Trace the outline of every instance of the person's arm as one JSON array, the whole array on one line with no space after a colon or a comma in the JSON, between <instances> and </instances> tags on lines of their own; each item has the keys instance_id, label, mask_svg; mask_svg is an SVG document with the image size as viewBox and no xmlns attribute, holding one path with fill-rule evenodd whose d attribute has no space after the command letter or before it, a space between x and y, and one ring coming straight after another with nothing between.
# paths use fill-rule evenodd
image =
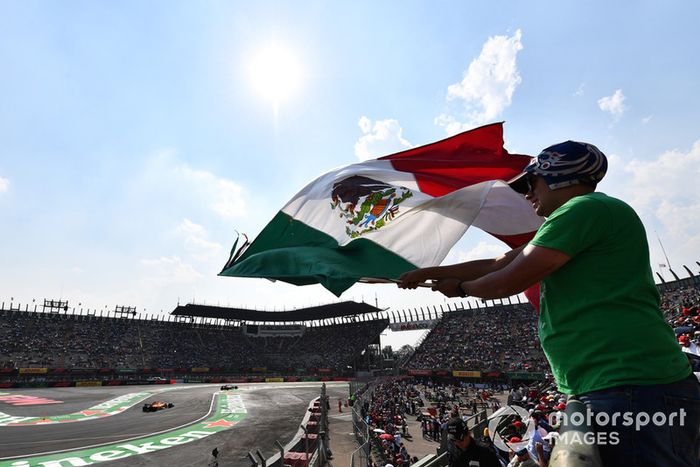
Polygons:
<instances>
[{"instance_id":1,"label":"person's arm","mask_svg":"<svg viewBox=\"0 0 700 467\"><path fill-rule=\"evenodd\" d=\"M542 443L538 442L536 443L535 444L535 450L537 454L538 462L538 466L541 467L548 467L548 462L545 456L543 445Z\"/></svg>"},{"instance_id":2,"label":"person's arm","mask_svg":"<svg viewBox=\"0 0 700 467\"><path fill-rule=\"evenodd\" d=\"M454 297L466 295L488 299L502 298L514 295L523 291L540 281L567 263L572 258L559 250L527 244L516 257L511 259L505 266L487 274L472 280L452 277L438 280L432 289L439 291L449 297Z\"/></svg>"},{"instance_id":3,"label":"person's arm","mask_svg":"<svg viewBox=\"0 0 700 467\"><path fill-rule=\"evenodd\" d=\"M417 288L419 284L428 280L437 280L449 278L458 278L462 281L473 280L503 268L509 264L519 255L526 245L525 244L507 252L499 257L491 259L476 260L452 265L423 268L416 269L402 274L398 280L402 281L398 284L398 288L411 289Z\"/></svg>"}]
</instances>

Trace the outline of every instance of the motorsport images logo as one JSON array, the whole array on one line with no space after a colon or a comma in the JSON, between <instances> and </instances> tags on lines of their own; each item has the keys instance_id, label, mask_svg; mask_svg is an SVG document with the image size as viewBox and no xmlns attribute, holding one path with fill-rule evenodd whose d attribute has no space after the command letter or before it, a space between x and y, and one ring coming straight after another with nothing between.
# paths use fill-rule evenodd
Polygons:
<instances>
[{"instance_id":1,"label":"motorsport images logo","mask_svg":"<svg viewBox=\"0 0 700 467\"><path fill-rule=\"evenodd\" d=\"M649 425L660 427L685 426L686 409L681 408L678 412L656 412L652 414L644 412L616 412L612 413L602 412L593 413L587 406L584 410L569 414L563 411L550 413L547 418L550 425L559 425L575 428L563 435L555 431L547 434L540 428L543 438L556 440L566 435L567 442L601 445L617 445L620 441L620 434L617 428L631 428L635 431L639 431ZM532 419L528 410L519 406L512 405L503 407L496 416L492 416L488 423L489 437L498 448L506 452L519 450L527 447L538 428L536 422ZM583 431L574 429L583 426Z\"/></svg>"},{"instance_id":2,"label":"motorsport images logo","mask_svg":"<svg viewBox=\"0 0 700 467\"><path fill-rule=\"evenodd\" d=\"M522 407L514 405L508 405L499 409L500 414L492 417L489 421L488 425L489 435L496 447L505 452L516 451L526 447L535 430L535 425L531 419L528 410ZM513 428L516 421L520 421L524 427L527 424L524 432L517 431ZM507 437L516 436L520 441L508 442Z\"/></svg>"}]
</instances>

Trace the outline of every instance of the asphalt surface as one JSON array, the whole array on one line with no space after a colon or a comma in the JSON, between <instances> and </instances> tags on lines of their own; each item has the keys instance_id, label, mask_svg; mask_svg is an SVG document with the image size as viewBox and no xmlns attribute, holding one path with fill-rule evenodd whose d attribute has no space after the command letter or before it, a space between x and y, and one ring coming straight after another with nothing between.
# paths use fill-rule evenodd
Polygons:
<instances>
[{"instance_id":1,"label":"asphalt surface","mask_svg":"<svg viewBox=\"0 0 700 467\"><path fill-rule=\"evenodd\" d=\"M319 396L321 383L262 383L238 384L239 389L228 393L239 395L247 413L242 420L224 431L178 446L107 462L114 466L206 466L212 460L211 451L216 447L219 452L219 466L251 466L246 454L259 449L266 459L278 451L275 440L286 446L295 436L311 401ZM201 421L210 411L215 393L219 392L220 385L181 385L173 385L174 390L150 397L145 402L160 400L173 403L175 407L152 413L144 413L141 408L143 401L116 415L93 420L32 426L0 426L0 465L30 466L35 464L20 461L33 455L62 451L69 455L71 451L147 437ZM81 411L119 396L161 388L157 386L117 386L93 388L10 389L2 392L14 395L25 395L63 401L59 404L26 406L14 406L0 401L0 413L16 416L48 417ZM327 391L332 401L348 396L347 383L327 383Z\"/></svg>"}]
</instances>

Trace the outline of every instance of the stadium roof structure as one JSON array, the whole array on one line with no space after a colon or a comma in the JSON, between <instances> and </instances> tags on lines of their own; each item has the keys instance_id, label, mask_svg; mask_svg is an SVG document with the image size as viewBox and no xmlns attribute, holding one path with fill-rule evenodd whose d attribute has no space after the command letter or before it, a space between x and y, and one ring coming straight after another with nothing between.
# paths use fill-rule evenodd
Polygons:
<instances>
[{"instance_id":1,"label":"stadium roof structure","mask_svg":"<svg viewBox=\"0 0 700 467\"><path fill-rule=\"evenodd\" d=\"M378 313L384 310L368 304L351 301L337 303L286 311L275 312L236 308L189 304L182 306L177 306L170 315L181 316L204 317L232 320L265 322L294 322L319 320L349 316L365 315L371 313Z\"/></svg>"}]
</instances>

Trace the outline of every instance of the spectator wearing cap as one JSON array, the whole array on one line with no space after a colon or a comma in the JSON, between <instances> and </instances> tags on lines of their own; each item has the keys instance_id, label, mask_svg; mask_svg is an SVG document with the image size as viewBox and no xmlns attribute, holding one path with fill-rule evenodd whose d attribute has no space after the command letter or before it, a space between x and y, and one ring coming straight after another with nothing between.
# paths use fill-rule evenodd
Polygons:
<instances>
[{"instance_id":1,"label":"spectator wearing cap","mask_svg":"<svg viewBox=\"0 0 700 467\"><path fill-rule=\"evenodd\" d=\"M418 269L402 274L398 287L413 288L428 280L434 280L433 289L449 297L475 296L488 300L512 296L540 283L539 337L560 391L577 397L593 415L604 412L608 419L629 412L651 414L677 412L682 405L686 413L684 426L651 424L638 428L597 424L592 428L607 435L616 432L621 442L598 446L604 465L637 466L696 465L700 452L700 388L687 359L680 350L673 331L666 323L660 309L660 296L653 279L645 230L640 219L629 204L594 190L607 172L607 158L592 144L569 141L545 148L510 185L523 193L537 213L546 219L530 242L492 260L480 260L447 266Z\"/></svg>"},{"instance_id":2,"label":"spectator wearing cap","mask_svg":"<svg viewBox=\"0 0 700 467\"><path fill-rule=\"evenodd\" d=\"M408 453L406 448L402 442L400 446L399 454L405 463L410 463L410 457Z\"/></svg>"},{"instance_id":3,"label":"spectator wearing cap","mask_svg":"<svg viewBox=\"0 0 700 467\"><path fill-rule=\"evenodd\" d=\"M692 341L688 335L684 334L679 336L678 340L682 351L687 353L691 353L696 355L700 355L700 349L695 342Z\"/></svg>"},{"instance_id":4,"label":"spectator wearing cap","mask_svg":"<svg viewBox=\"0 0 700 467\"><path fill-rule=\"evenodd\" d=\"M456 417L449 420L447 424L447 434L450 445L448 450L449 462L449 467L469 467L471 461L477 461L480 467L502 467L495 453L487 447L480 444L472 437L471 433L466 424L461 418Z\"/></svg>"}]
</instances>

